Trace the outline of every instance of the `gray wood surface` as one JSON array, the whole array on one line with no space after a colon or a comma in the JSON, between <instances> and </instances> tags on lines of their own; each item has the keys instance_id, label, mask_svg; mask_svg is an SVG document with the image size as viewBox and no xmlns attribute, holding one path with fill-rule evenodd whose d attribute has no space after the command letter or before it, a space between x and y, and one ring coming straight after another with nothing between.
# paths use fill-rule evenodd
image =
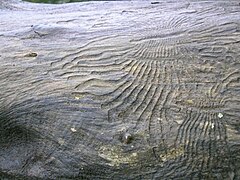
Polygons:
<instances>
[{"instance_id":1,"label":"gray wood surface","mask_svg":"<svg viewBox=\"0 0 240 180\"><path fill-rule=\"evenodd\" d=\"M0 176L9 179L138 179L240 179L240 6L239 1L184 1L153 1L89 2L57 5L35 4L12 0L0 0Z\"/></svg>"}]
</instances>

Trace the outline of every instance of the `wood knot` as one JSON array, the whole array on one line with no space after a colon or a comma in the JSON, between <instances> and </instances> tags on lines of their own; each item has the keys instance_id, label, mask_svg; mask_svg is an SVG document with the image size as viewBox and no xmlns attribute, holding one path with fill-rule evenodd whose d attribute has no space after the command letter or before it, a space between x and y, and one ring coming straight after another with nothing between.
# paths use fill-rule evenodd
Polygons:
<instances>
[{"instance_id":1,"label":"wood knot","mask_svg":"<svg viewBox=\"0 0 240 180\"><path fill-rule=\"evenodd\" d=\"M132 142L133 138L133 136L129 133L125 132L127 133L123 133L121 137L121 142L126 144L130 144Z\"/></svg>"},{"instance_id":2,"label":"wood knot","mask_svg":"<svg viewBox=\"0 0 240 180\"><path fill-rule=\"evenodd\" d=\"M26 57L37 57L38 54L34 52L31 52L25 55L23 56Z\"/></svg>"}]
</instances>

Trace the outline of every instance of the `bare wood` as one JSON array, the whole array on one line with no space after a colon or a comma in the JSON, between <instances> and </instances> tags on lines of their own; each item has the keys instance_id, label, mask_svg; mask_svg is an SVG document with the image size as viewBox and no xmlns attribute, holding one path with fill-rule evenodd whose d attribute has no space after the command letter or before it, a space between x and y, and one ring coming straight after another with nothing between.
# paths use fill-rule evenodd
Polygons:
<instances>
[{"instance_id":1,"label":"bare wood","mask_svg":"<svg viewBox=\"0 0 240 180\"><path fill-rule=\"evenodd\" d=\"M35 178L118 179L237 179L240 175L240 81L240 7L238 1L157 1L91 2L55 5L34 4L13 0L1 0L0 5L0 121L0 176L12 178Z\"/></svg>"}]
</instances>

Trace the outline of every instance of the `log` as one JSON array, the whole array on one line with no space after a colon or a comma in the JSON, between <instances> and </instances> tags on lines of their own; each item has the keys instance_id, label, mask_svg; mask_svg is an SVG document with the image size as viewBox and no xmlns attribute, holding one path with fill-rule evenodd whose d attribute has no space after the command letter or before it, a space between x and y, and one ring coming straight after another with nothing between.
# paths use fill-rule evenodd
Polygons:
<instances>
[{"instance_id":1,"label":"log","mask_svg":"<svg viewBox=\"0 0 240 180\"><path fill-rule=\"evenodd\" d=\"M57 5L28 3L17 0L1 0L0 5L0 164L0 178L13 179L240 179L240 8L239 1L208 0L204 1L185 0L173 1L130 1L73 3Z\"/></svg>"}]
</instances>

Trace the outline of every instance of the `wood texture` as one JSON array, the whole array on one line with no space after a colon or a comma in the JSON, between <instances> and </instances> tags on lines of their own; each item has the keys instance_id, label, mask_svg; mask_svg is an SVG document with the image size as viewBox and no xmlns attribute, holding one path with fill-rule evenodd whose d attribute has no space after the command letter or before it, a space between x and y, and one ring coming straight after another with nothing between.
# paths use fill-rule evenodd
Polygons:
<instances>
[{"instance_id":1,"label":"wood texture","mask_svg":"<svg viewBox=\"0 0 240 180\"><path fill-rule=\"evenodd\" d=\"M55 5L32 4L13 0L9 1L3 0L0 4L0 130L0 175L6 178L83 179L240 179L240 27L240 6L238 1L157 1L91 2Z\"/></svg>"}]
</instances>

